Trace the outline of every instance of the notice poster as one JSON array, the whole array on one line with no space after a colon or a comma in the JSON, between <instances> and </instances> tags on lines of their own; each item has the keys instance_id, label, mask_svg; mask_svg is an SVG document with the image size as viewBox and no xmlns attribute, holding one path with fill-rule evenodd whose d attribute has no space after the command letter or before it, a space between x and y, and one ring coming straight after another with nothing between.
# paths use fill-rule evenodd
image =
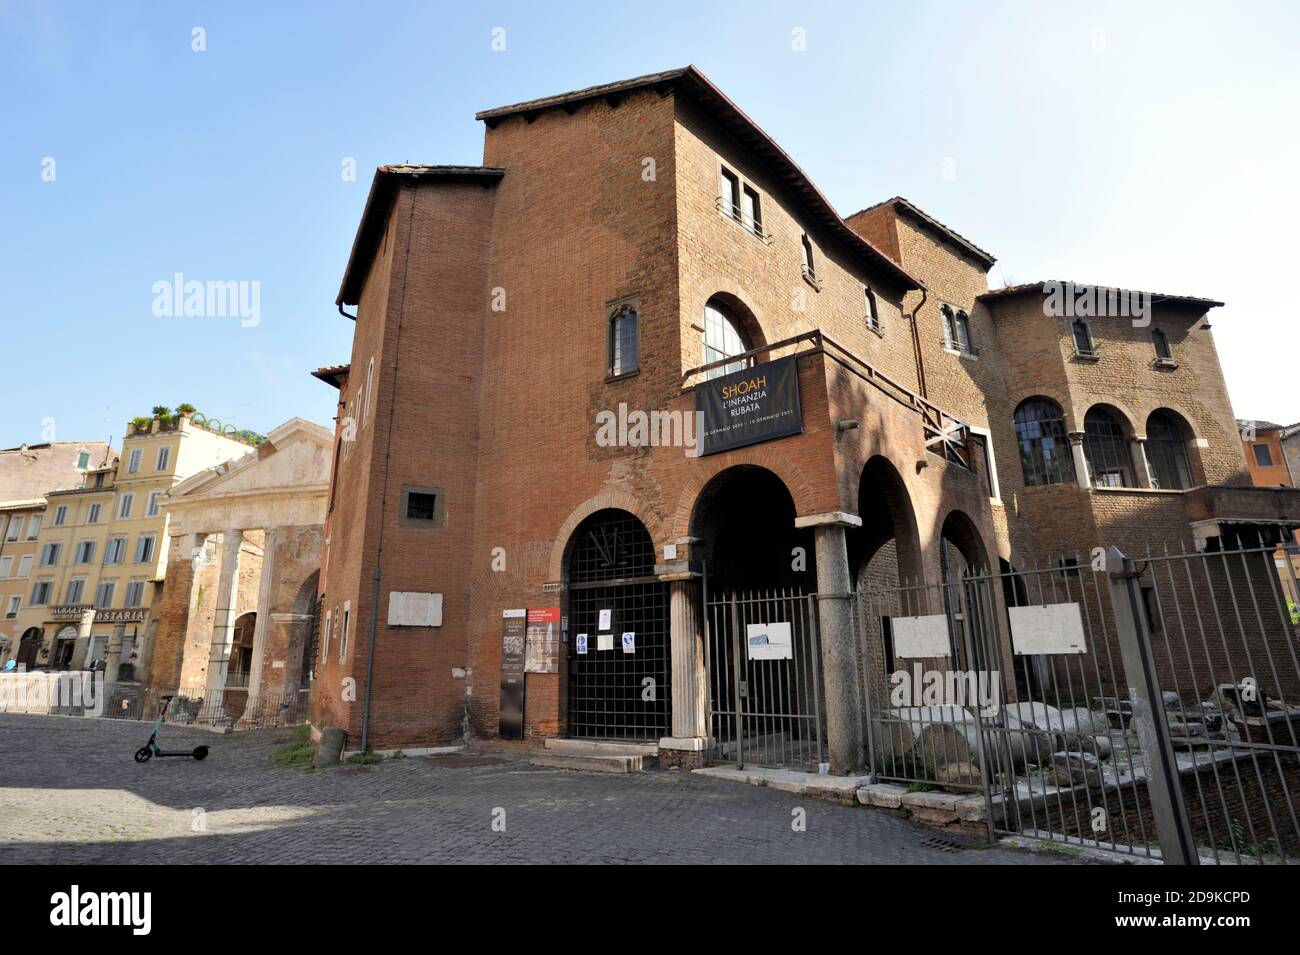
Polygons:
<instances>
[{"instance_id":1,"label":"notice poster","mask_svg":"<svg viewBox=\"0 0 1300 955\"><path fill-rule=\"evenodd\" d=\"M747 638L748 660L769 660L792 659L792 636L790 622L771 622L767 623L747 625Z\"/></svg>"},{"instance_id":2,"label":"notice poster","mask_svg":"<svg viewBox=\"0 0 1300 955\"><path fill-rule=\"evenodd\" d=\"M624 632L621 637L622 641L622 649L625 654L630 654L635 653L635 632Z\"/></svg>"},{"instance_id":3,"label":"notice poster","mask_svg":"<svg viewBox=\"0 0 1300 955\"><path fill-rule=\"evenodd\" d=\"M597 636L597 651L603 651L612 650L614 645L612 633L599 633Z\"/></svg>"},{"instance_id":4,"label":"notice poster","mask_svg":"<svg viewBox=\"0 0 1300 955\"><path fill-rule=\"evenodd\" d=\"M586 655L588 652L588 634L581 633L576 635L575 639L576 653L580 655Z\"/></svg>"},{"instance_id":5,"label":"notice poster","mask_svg":"<svg viewBox=\"0 0 1300 955\"><path fill-rule=\"evenodd\" d=\"M558 673L558 650L560 642L560 625L561 617L560 608L536 608L527 610L526 625L526 649L524 671L528 673Z\"/></svg>"},{"instance_id":6,"label":"notice poster","mask_svg":"<svg viewBox=\"0 0 1300 955\"><path fill-rule=\"evenodd\" d=\"M499 734L502 739L523 739L525 677L524 670L526 609L503 610L502 652L499 718Z\"/></svg>"},{"instance_id":7,"label":"notice poster","mask_svg":"<svg viewBox=\"0 0 1300 955\"><path fill-rule=\"evenodd\" d=\"M611 630L612 626L612 609L601 609L599 612L599 619L598 630L603 631Z\"/></svg>"}]
</instances>

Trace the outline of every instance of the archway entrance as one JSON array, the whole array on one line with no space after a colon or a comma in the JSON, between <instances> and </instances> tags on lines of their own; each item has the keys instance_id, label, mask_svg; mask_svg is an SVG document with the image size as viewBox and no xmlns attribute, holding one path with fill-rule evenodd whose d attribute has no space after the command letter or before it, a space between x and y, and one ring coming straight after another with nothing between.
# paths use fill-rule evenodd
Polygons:
<instances>
[{"instance_id":1,"label":"archway entrance","mask_svg":"<svg viewBox=\"0 0 1300 955\"><path fill-rule=\"evenodd\" d=\"M569 620L568 679L568 733L574 738L656 740L671 734L671 666L668 589L654 573L655 551L650 535L639 519L623 510L607 509L592 514L577 527L569 543L565 571Z\"/></svg>"},{"instance_id":2,"label":"archway entrance","mask_svg":"<svg viewBox=\"0 0 1300 955\"><path fill-rule=\"evenodd\" d=\"M43 634L41 628L33 627L24 632L21 638L16 656L16 666L30 671L35 668Z\"/></svg>"}]
</instances>

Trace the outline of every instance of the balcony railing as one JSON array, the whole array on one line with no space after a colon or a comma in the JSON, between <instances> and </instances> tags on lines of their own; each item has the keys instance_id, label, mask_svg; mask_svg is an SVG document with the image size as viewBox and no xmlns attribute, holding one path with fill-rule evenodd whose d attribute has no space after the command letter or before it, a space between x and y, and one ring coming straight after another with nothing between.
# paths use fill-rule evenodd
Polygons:
<instances>
[{"instance_id":1,"label":"balcony railing","mask_svg":"<svg viewBox=\"0 0 1300 955\"><path fill-rule=\"evenodd\" d=\"M759 361L759 356L780 357L796 354L822 354L892 399L917 413L920 417L926 449L964 468L971 469L969 427L965 422L902 385L817 329L806 333L753 349L687 370L682 377L684 386L692 387L691 381L695 376L742 361Z\"/></svg>"},{"instance_id":2,"label":"balcony railing","mask_svg":"<svg viewBox=\"0 0 1300 955\"><path fill-rule=\"evenodd\" d=\"M770 244L772 240L772 235L764 231L761 220L757 220L751 215L744 213L742 209L727 198L718 195L715 199L715 207L720 214L740 224L745 230L758 238L766 244Z\"/></svg>"}]
</instances>

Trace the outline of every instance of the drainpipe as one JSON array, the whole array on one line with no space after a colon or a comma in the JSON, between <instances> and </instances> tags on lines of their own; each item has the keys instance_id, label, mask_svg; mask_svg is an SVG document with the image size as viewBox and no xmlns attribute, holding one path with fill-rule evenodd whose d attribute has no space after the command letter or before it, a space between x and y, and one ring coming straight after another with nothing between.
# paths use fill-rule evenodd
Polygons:
<instances>
[{"instance_id":1,"label":"drainpipe","mask_svg":"<svg viewBox=\"0 0 1300 955\"><path fill-rule=\"evenodd\" d=\"M343 303L340 301L336 303L338 311L343 317L351 319L355 321L358 317L346 312L343 307Z\"/></svg>"},{"instance_id":2,"label":"drainpipe","mask_svg":"<svg viewBox=\"0 0 1300 955\"><path fill-rule=\"evenodd\" d=\"M921 287L921 298L916 307L911 314L911 327L917 375L918 391L922 398L928 398L923 358L921 350L918 320L918 315L928 298L928 289Z\"/></svg>"},{"instance_id":3,"label":"drainpipe","mask_svg":"<svg viewBox=\"0 0 1300 955\"><path fill-rule=\"evenodd\" d=\"M368 736L372 685L373 681L373 666L375 650L377 623L377 613L380 590L380 567L377 560L373 577L371 612L364 709L363 714L361 748L362 753L369 751Z\"/></svg>"}]
</instances>

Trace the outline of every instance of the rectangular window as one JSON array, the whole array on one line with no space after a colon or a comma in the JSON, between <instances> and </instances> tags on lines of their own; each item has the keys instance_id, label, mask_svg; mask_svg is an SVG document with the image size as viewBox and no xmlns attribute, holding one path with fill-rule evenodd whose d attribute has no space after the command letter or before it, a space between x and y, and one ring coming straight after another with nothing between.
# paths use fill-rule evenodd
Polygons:
<instances>
[{"instance_id":1,"label":"rectangular window","mask_svg":"<svg viewBox=\"0 0 1300 955\"><path fill-rule=\"evenodd\" d=\"M126 537L112 537L106 543L106 547L104 557L104 564L119 564L124 562L125 557Z\"/></svg>"},{"instance_id":2,"label":"rectangular window","mask_svg":"<svg viewBox=\"0 0 1300 955\"><path fill-rule=\"evenodd\" d=\"M79 564L87 564L93 562L96 546L95 541L91 540L86 540L78 543L76 552L74 556L74 563Z\"/></svg>"},{"instance_id":3,"label":"rectangular window","mask_svg":"<svg viewBox=\"0 0 1300 955\"><path fill-rule=\"evenodd\" d=\"M137 608L142 606L143 600L143 589L146 582L142 580L133 580L128 583L125 596L124 606L130 608Z\"/></svg>"},{"instance_id":4,"label":"rectangular window","mask_svg":"<svg viewBox=\"0 0 1300 955\"><path fill-rule=\"evenodd\" d=\"M742 189L741 208L742 223L757 236L763 236L761 203L758 193L747 185Z\"/></svg>"},{"instance_id":5,"label":"rectangular window","mask_svg":"<svg viewBox=\"0 0 1300 955\"><path fill-rule=\"evenodd\" d=\"M152 517L158 516L160 512L160 505L159 503L162 492L156 490L149 493L147 512L147 516Z\"/></svg>"},{"instance_id":6,"label":"rectangular window","mask_svg":"<svg viewBox=\"0 0 1300 955\"><path fill-rule=\"evenodd\" d=\"M85 578L74 578L69 582L65 598L65 603L72 605L80 604L84 590Z\"/></svg>"},{"instance_id":7,"label":"rectangular window","mask_svg":"<svg viewBox=\"0 0 1300 955\"><path fill-rule=\"evenodd\" d=\"M48 579L37 580L33 588L31 600L31 606L44 606L48 604L52 588L52 581Z\"/></svg>"},{"instance_id":8,"label":"rectangular window","mask_svg":"<svg viewBox=\"0 0 1300 955\"><path fill-rule=\"evenodd\" d=\"M14 557L11 555L0 558L0 579L7 579L11 576Z\"/></svg>"},{"instance_id":9,"label":"rectangular window","mask_svg":"<svg viewBox=\"0 0 1300 955\"><path fill-rule=\"evenodd\" d=\"M41 554L40 565L49 567L58 565L61 552L61 543L49 542L43 546Z\"/></svg>"},{"instance_id":10,"label":"rectangular window","mask_svg":"<svg viewBox=\"0 0 1300 955\"><path fill-rule=\"evenodd\" d=\"M720 171L720 207L722 212L729 217L738 219L740 202L740 184L738 176L723 166Z\"/></svg>"},{"instance_id":11,"label":"rectangular window","mask_svg":"<svg viewBox=\"0 0 1300 955\"><path fill-rule=\"evenodd\" d=\"M94 607L97 609L106 609L111 608L113 601L115 589L115 581L102 581L96 589Z\"/></svg>"},{"instance_id":12,"label":"rectangular window","mask_svg":"<svg viewBox=\"0 0 1300 955\"><path fill-rule=\"evenodd\" d=\"M68 507L65 505L61 505L56 508L54 520L54 526L63 526L66 521Z\"/></svg>"},{"instance_id":13,"label":"rectangular window","mask_svg":"<svg viewBox=\"0 0 1300 955\"><path fill-rule=\"evenodd\" d=\"M1262 467L1269 467L1273 465L1270 448L1267 444L1254 444L1253 447L1256 465Z\"/></svg>"},{"instance_id":14,"label":"rectangular window","mask_svg":"<svg viewBox=\"0 0 1300 955\"><path fill-rule=\"evenodd\" d=\"M442 526L444 510L444 491L439 488L414 486L402 487L400 503L400 523L408 525L438 527Z\"/></svg>"},{"instance_id":15,"label":"rectangular window","mask_svg":"<svg viewBox=\"0 0 1300 955\"><path fill-rule=\"evenodd\" d=\"M135 559L135 563L144 563L152 561L154 557L155 535L142 535L138 538Z\"/></svg>"},{"instance_id":16,"label":"rectangular window","mask_svg":"<svg viewBox=\"0 0 1300 955\"><path fill-rule=\"evenodd\" d=\"M20 535L23 522L22 515L13 515L10 519L8 530L6 537L6 541L17 541Z\"/></svg>"},{"instance_id":17,"label":"rectangular window","mask_svg":"<svg viewBox=\"0 0 1300 955\"><path fill-rule=\"evenodd\" d=\"M321 647L321 658L322 664L328 659L328 655L330 642L332 621L332 611L327 610L325 613Z\"/></svg>"},{"instance_id":18,"label":"rectangular window","mask_svg":"<svg viewBox=\"0 0 1300 955\"><path fill-rule=\"evenodd\" d=\"M129 519L131 516L134 495L131 493L125 493L121 496L118 515L118 519Z\"/></svg>"},{"instance_id":19,"label":"rectangular window","mask_svg":"<svg viewBox=\"0 0 1300 955\"><path fill-rule=\"evenodd\" d=\"M156 470L161 471L167 471L170 461L170 446L163 446L158 449L156 464Z\"/></svg>"},{"instance_id":20,"label":"rectangular window","mask_svg":"<svg viewBox=\"0 0 1300 955\"><path fill-rule=\"evenodd\" d=\"M99 522L101 510L101 505L98 503L93 503L88 507L87 524L95 524Z\"/></svg>"},{"instance_id":21,"label":"rectangular window","mask_svg":"<svg viewBox=\"0 0 1300 955\"><path fill-rule=\"evenodd\" d=\"M136 448L131 451L129 456L128 473L133 474L138 473L140 469L142 453L142 449Z\"/></svg>"},{"instance_id":22,"label":"rectangular window","mask_svg":"<svg viewBox=\"0 0 1300 955\"><path fill-rule=\"evenodd\" d=\"M88 451L81 451L78 455L76 467L80 470L84 470L88 468L90 455Z\"/></svg>"},{"instance_id":23,"label":"rectangular window","mask_svg":"<svg viewBox=\"0 0 1300 955\"><path fill-rule=\"evenodd\" d=\"M13 595L9 599L5 615L9 619L15 618L18 614L21 604L21 596L17 595Z\"/></svg>"},{"instance_id":24,"label":"rectangular window","mask_svg":"<svg viewBox=\"0 0 1300 955\"><path fill-rule=\"evenodd\" d=\"M17 578L26 578L29 576L34 556L29 554L21 556L19 560Z\"/></svg>"},{"instance_id":25,"label":"rectangular window","mask_svg":"<svg viewBox=\"0 0 1300 955\"><path fill-rule=\"evenodd\" d=\"M103 487L105 478L104 472L99 472L95 474L94 487L99 488Z\"/></svg>"},{"instance_id":26,"label":"rectangular window","mask_svg":"<svg viewBox=\"0 0 1300 955\"><path fill-rule=\"evenodd\" d=\"M38 537L39 531L43 521L42 515L32 515L29 521L27 536L27 540L34 540Z\"/></svg>"}]
</instances>

